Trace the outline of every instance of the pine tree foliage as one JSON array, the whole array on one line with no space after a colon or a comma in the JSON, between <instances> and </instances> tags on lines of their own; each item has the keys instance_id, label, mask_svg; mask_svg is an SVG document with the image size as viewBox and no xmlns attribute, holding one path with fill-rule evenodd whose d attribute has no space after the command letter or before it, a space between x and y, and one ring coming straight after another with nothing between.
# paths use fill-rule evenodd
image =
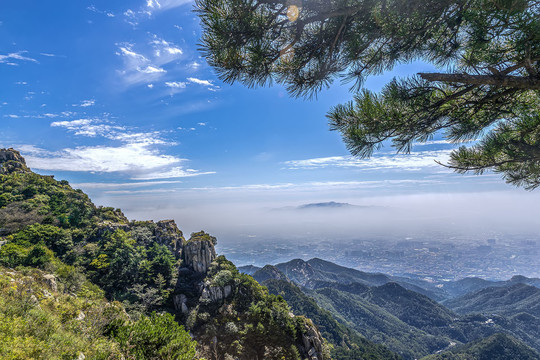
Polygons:
<instances>
[{"instance_id":1,"label":"pine tree foliage","mask_svg":"<svg viewBox=\"0 0 540 360\"><path fill-rule=\"evenodd\" d=\"M399 151L408 152L414 142L430 140L435 133L443 133L451 143L474 143L459 148L452 153L448 166L459 172L483 173L486 169L501 173L507 182L530 189L540 185L540 9L540 1L519 0L198 0L197 5L204 32L201 43L201 49L222 80L229 83L240 82L251 87L269 85L275 82L285 85L292 96L312 97L338 79L353 83L352 91L356 92L353 101L333 108L328 114L331 129L339 131L352 154L367 158L387 140ZM409 78L392 80L379 94L360 89L366 77L390 70L396 65L419 59L434 64L442 72L418 74Z\"/></svg>"}]
</instances>

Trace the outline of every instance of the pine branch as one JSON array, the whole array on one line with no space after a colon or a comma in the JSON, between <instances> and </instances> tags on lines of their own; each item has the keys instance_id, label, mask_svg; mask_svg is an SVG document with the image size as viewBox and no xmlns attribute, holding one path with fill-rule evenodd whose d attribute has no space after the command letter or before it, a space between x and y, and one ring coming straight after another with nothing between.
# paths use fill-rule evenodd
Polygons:
<instances>
[{"instance_id":1,"label":"pine branch","mask_svg":"<svg viewBox=\"0 0 540 360\"><path fill-rule=\"evenodd\" d=\"M455 83L471 85L484 85L529 90L540 90L540 77L532 77L512 76L508 75L504 76L496 75L481 75L459 74L433 73L419 73L420 77L428 81L435 81L449 83Z\"/></svg>"}]
</instances>

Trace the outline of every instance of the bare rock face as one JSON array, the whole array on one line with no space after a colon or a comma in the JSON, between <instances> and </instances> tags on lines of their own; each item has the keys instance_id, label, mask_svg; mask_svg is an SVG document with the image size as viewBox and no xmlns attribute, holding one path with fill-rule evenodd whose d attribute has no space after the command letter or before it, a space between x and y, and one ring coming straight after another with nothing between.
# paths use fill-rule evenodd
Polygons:
<instances>
[{"instance_id":1,"label":"bare rock face","mask_svg":"<svg viewBox=\"0 0 540 360\"><path fill-rule=\"evenodd\" d=\"M323 345L323 337L313 323L307 318L304 324L305 330L302 335L303 351L302 358L310 360L324 360Z\"/></svg>"},{"instance_id":2,"label":"bare rock face","mask_svg":"<svg viewBox=\"0 0 540 360\"><path fill-rule=\"evenodd\" d=\"M185 244L183 253L184 265L197 273L206 274L211 263L216 257L215 246L214 248L215 238L208 235L203 232L193 234L189 241Z\"/></svg>"},{"instance_id":3,"label":"bare rock face","mask_svg":"<svg viewBox=\"0 0 540 360\"><path fill-rule=\"evenodd\" d=\"M209 301L209 302L218 303L223 301L232 294L232 285L218 286L212 286L208 283L204 283L201 293L200 300L204 302Z\"/></svg>"},{"instance_id":4,"label":"bare rock face","mask_svg":"<svg viewBox=\"0 0 540 360\"><path fill-rule=\"evenodd\" d=\"M187 314L189 310L188 309L186 302L187 302L187 298L186 295L182 294L178 294L174 296L174 303L175 309L180 311L184 314Z\"/></svg>"},{"instance_id":5,"label":"bare rock face","mask_svg":"<svg viewBox=\"0 0 540 360\"><path fill-rule=\"evenodd\" d=\"M43 278L48 287L55 292L58 291L56 280L56 278L54 275L50 274L47 274L43 276Z\"/></svg>"},{"instance_id":6,"label":"bare rock face","mask_svg":"<svg viewBox=\"0 0 540 360\"><path fill-rule=\"evenodd\" d=\"M179 230L174 220L163 220L156 223L155 233L156 241L160 244L167 246L175 256L178 259L182 258L182 252L184 245L186 241L183 235L182 231Z\"/></svg>"},{"instance_id":7,"label":"bare rock face","mask_svg":"<svg viewBox=\"0 0 540 360\"><path fill-rule=\"evenodd\" d=\"M28 172L30 171L26 165L25 159L21 156L19 152L12 148L7 149L0 149L0 174L8 174L14 172Z\"/></svg>"}]
</instances>

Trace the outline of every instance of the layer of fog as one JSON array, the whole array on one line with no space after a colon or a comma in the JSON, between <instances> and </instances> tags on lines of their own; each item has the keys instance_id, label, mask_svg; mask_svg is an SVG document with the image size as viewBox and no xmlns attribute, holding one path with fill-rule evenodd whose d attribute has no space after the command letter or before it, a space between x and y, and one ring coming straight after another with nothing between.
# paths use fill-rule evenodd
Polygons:
<instances>
[{"instance_id":1,"label":"layer of fog","mask_svg":"<svg viewBox=\"0 0 540 360\"><path fill-rule=\"evenodd\" d=\"M329 239L342 240L358 238L379 237L397 238L419 237L439 240L468 236L472 239L482 239L517 234L540 234L540 222L538 216L540 193L511 190L499 192L443 194L439 193L375 197L338 195L331 197L325 194L308 193L291 195L277 192L273 194L253 192L222 195L200 192L160 193L96 198L96 203L120 207L129 218L138 220L149 219L174 219L186 236L195 231L204 230L216 236L223 243L245 240L252 241L270 239ZM297 208L303 204L324 202L337 201L354 205L350 207L302 209Z\"/></svg>"}]
</instances>

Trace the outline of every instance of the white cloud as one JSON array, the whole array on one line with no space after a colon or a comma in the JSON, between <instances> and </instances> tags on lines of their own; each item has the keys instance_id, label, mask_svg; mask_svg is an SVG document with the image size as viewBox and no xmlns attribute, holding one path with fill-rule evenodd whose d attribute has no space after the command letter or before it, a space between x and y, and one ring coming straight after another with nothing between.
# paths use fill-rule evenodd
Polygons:
<instances>
[{"instance_id":1,"label":"white cloud","mask_svg":"<svg viewBox=\"0 0 540 360\"><path fill-rule=\"evenodd\" d=\"M213 86L212 82L208 80L204 80L196 78L190 77L186 79L189 80L187 81L197 84L207 86Z\"/></svg>"},{"instance_id":2,"label":"white cloud","mask_svg":"<svg viewBox=\"0 0 540 360\"><path fill-rule=\"evenodd\" d=\"M176 55L182 55L183 53L183 52L180 48L174 47L168 47L165 49L169 54Z\"/></svg>"},{"instance_id":3,"label":"white cloud","mask_svg":"<svg viewBox=\"0 0 540 360\"><path fill-rule=\"evenodd\" d=\"M138 175L131 178L134 180L149 180L171 178L178 178L198 176L201 175L214 174L216 173L212 171L208 172L201 172L197 170L191 169L185 169L182 167L173 167L173 168L161 171L154 172Z\"/></svg>"},{"instance_id":4,"label":"white cloud","mask_svg":"<svg viewBox=\"0 0 540 360\"><path fill-rule=\"evenodd\" d=\"M88 100L84 100L78 105L76 106L85 107L89 107L95 105L95 101L94 99L90 99Z\"/></svg>"},{"instance_id":5,"label":"white cloud","mask_svg":"<svg viewBox=\"0 0 540 360\"><path fill-rule=\"evenodd\" d=\"M397 179L395 180L384 180L362 181L337 181L315 182L317 181L298 183L259 184L251 184L236 186L212 187L193 188L190 190L202 190L206 191L211 190L222 191L220 190L231 191L253 191L280 190L303 191L316 191L335 190L380 188L392 186L423 185L430 185L442 183L438 180L410 179Z\"/></svg>"},{"instance_id":6,"label":"white cloud","mask_svg":"<svg viewBox=\"0 0 540 360\"><path fill-rule=\"evenodd\" d=\"M92 5L88 7L87 6L87 10L100 14L105 15L108 17L115 17L114 13L107 11L100 10L98 9L93 5Z\"/></svg>"},{"instance_id":7,"label":"white cloud","mask_svg":"<svg viewBox=\"0 0 540 360\"><path fill-rule=\"evenodd\" d=\"M207 86L209 91L215 91L219 90L219 86L214 85L212 81L208 80L205 80L192 77L188 77L187 80L192 83L204 86Z\"/></svg>"},{"instance_id":8,"label":"white cloud","mask_svg":"<svg viewBox=\"0 0 540 360\"><path fill-rule=\"evenodd\" d=\"M34 169L54 171L101 172L109 173L124 172L132 175L133 180L145 180L188 177L214 173L212 172L201 172L191 169L184 169L180 166L174 166L186 160L174 156L163 154L144 143L128 143L120 146L88 146L64 149L54 152L49 152L35 147L21 146L20 148L29 166Z\"/></svg>"},{"instance_id":9,"label":"white cloud","mask_svg":"<svg viewBox=\"0 0 540 360\"><path fill-rule=\"evenodd\" d=\"M117 44L118 48L116 54L122 57L124 61L123 67L119 72L126 85L130 86L142 83L151 83L156 81L163 77L167 72L166 66L171 63L181 58L183 51L173 43L165 40L154 34L150 34L150 42L139 44L136 51L136 44L128 43L123 43Z\"/></svg>"},{"instance_id":10,"label":"white cloud","mask_svg":"<svg viewBox=\"0 0 540 360\"><path fill-rule=\"evenodd\" d=\"M197 70L200 68L201 64L196 61L193 61L189 66L191 69L196 71Z\"/></svg>"},{"instance_id":11,"label":"white cloud","mask_svg":"<svg viewBox=\"0 0 540 360\"><path fill-rule=\"evenodd\" d=\"M118 126L101 119L92 118L67 121L56 121L51 123L51 127L62 127L75 134L75 135L91 137L103 137L107 139L119 141L125 143L147 145L174 145L175 143L163 139L160 131L146 132L139 132L131 130L123 126Z\"/></svg>"},{"instance_id":12,"label":"white cloud","mask_svg":"<svg viewBox=\"0 0 540 360\"><path fill-rule=\"evenodd\" d=\"M55 152L48 152L42 149L25 147L20 147L30 167L42 170L67 171L98 172L137 172L146 171L177 163L182 160L173 156L161 154L156 150L150 148L145 144L130 143L119 146L88 146L84 147L68 148Z\"/></svg>"},{"instance_id":13,"label":"white cloud","mask_svg":"<svg viewBox=\"0 0 540 360\"><path fill-rule=\"evenodd\" d=\"M163 73L164 73L167 71L162 68L150 65L144 68L137 68L138 71L146 74Z\"/></svg>"},{"instance_id":14,"label":"white cloud","mask_svg":"<svg viewBox=\"0 0 540 360\"><path fill-rule=\"evenodd\" d=\"M0 53L0 63L5 63L9 65L18 65L17 63L13 62L15 60L32 62L36 63L40 63L35 59L25 56L21 55L27 53L27 51L18 51L20 52L10 53L6 55L1 55Z\"/></svg>"},{"instance_id":15,"label":"white cloud","mask_svg":"<svg viewBox=\"0 0 540 360\"><path fill-rule=\"evenodd\" d=\"M176 156L164 154L157 146L175 145L176 143L164 139L160 131L146 132L139 132L116 125L105 120L91 118L66 121L56 121L51 123L52 127L63 128L79 136L94 137L100 137L119 142L117 146L111 145L83 146L72 148L68 148L53 152L28 145L19 146L30 167L43 170L92 172L115 172L126 173L134 180L147 180L173 178L188 177L214 173L184 168L181 164L188 160Z\"/></svg>"},{"instance_id":16,"label":"white cloud","mask_svg":"<svg viewBox=\"0 0 540 360\"><path fill-rule=\"evenodd\" d=\"M120 190L108 191L104 191L105 194L116 194L120 195L120 194L124 195L141 194L152 193L150 194L159 193L165 193L170 194L171 192L175 192L175 190L167 189L146 189L144 190Z\"/></svg>"},{"instance_id":17,"label":"white cloud","mask_svg":"<svg viewBox=\"0 0 540 360\"><path fill-rule=\"evenodd\" d=\"M125 130L125 128L120 126L116 126L108 124L103 123L101 119L77 119L79 120L63 121L57 121L50 123L51 127L61 127L65 128L69 131L73 132L77 135L92 137L101 136L111 138L111 136L115 136L116 132L121 130Z\"/></svg>"},{"instance_id":18,"label":"white cloud","mask_svg":"<svg viewBox=\"0 0 540 360\"><path fill-rule=\"evenodd\" d=\"M133 51L132 51L131 47L134 45L130 44L127 44L124 46L120 46L119 49L122 55L136 59L136 60L141 62L145 62L149 61L146 57Z\"/></svg>"},{"instance_id":19,"label":"white cloud","mask_svg":"<svg viewBox=\"0 0 540 360\"><path fill-rule=\"evenodd\" d=\"M165 85L168 87L173 88L177 88L182 89L186 88L186 83L184 82L178 82L172 81L174 82L165 82Z\"/></svg>"},{"instance_id":20,"label":"white cloud","mask_svg":"<svg viewBox=\"0 0 540 360\"><path fill-rule=\"evenodd\" d=\"M133 188L163 185L178 184L183 183L180 181L146 181L142 182L117 183L73 183L70 185L74 188L91 189L118 189Z\"/></svg>"},{"instance_id":21,"label":"white cloud","mask_svg":"<svg viewBox=\"0 0 540 360\"><path fill-rule=\"evenodd\" d=\"M407 170L413 171L428 167L440 167L435 161L444 163L448 161L451 150L439 150L435 151L429 151L413 152L409 154L382 155L374 154L371 158L365 159L361 159L350 156L340 156L316 158L301 160L294 160L283 162L288 169L314 169L331 167L346 168L359 168L367 170L392 169Z\"/></svg>"},{"instance_id":22,"label":"white cloud","mask_svg":"<svg viewBox=\"0 0 540 360\"><path fill-rule=\"evenodd\" d=\"M146 5L147 11L151 12L168 10L174 8L187 4L192 3L193 0L147 0Z\"/></svg>"}]
</instances>

